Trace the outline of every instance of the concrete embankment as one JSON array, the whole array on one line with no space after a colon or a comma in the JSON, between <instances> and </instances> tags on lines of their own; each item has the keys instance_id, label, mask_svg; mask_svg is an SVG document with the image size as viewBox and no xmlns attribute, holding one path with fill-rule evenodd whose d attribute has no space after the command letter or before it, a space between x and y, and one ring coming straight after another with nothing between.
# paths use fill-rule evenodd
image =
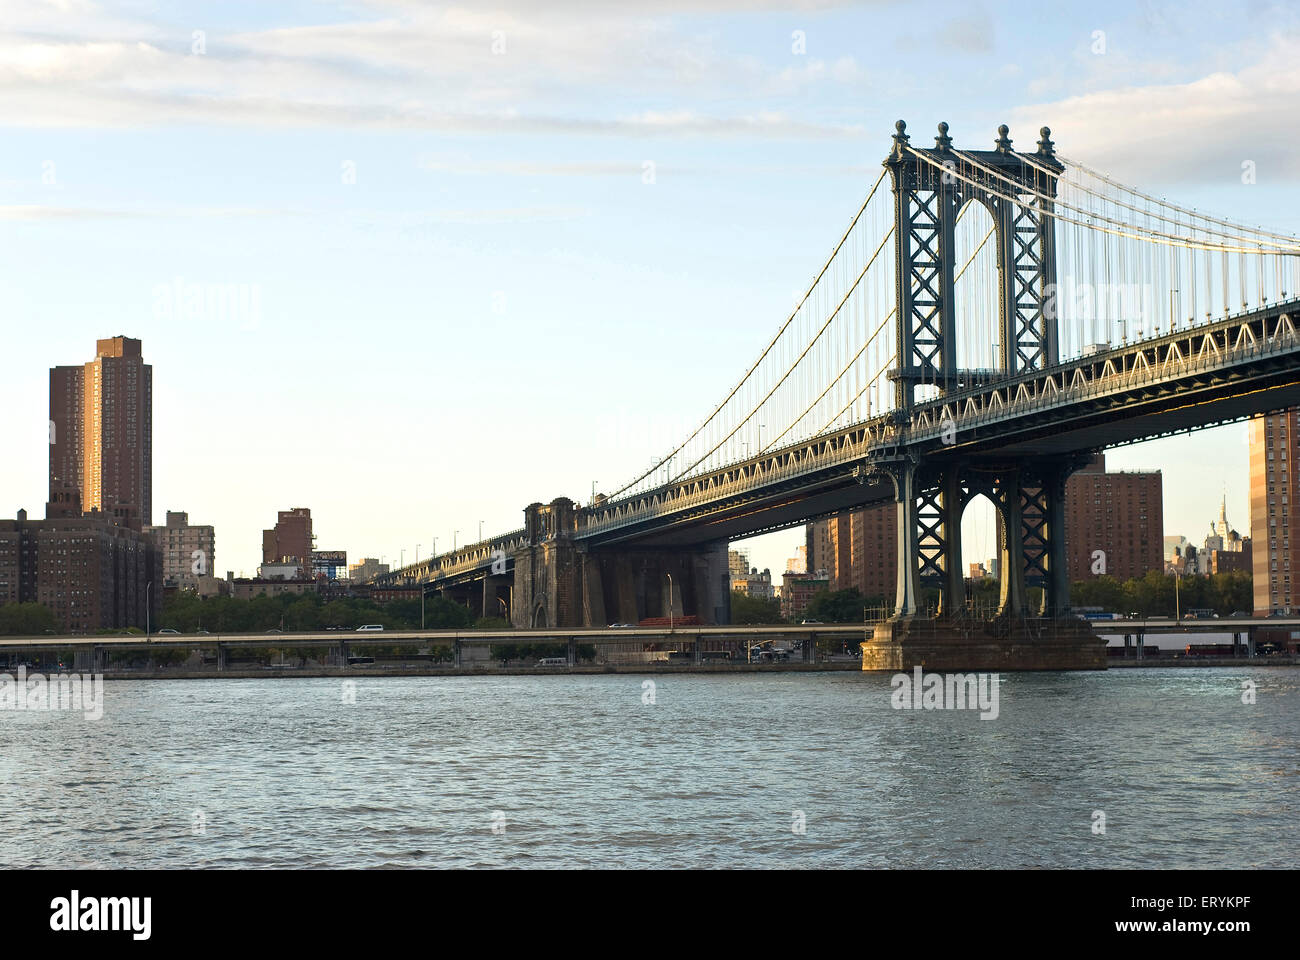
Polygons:
<instances>
[{"instance_id":1,"label":"concrete embankment","mask_svg":"<svg viewBox=\"0 0 1300 960\"><path fill-rule=\"evenodd\" d=\"M781 673L860 672L860 665L854 660L814 663L746 664L613 664L539 667L527 666L494 667L482 666L461 668L413 666L376 667L372 665L345 668L312 666L297 668L228 669L223 671L170 669L103 671L105 680L212 679L349 678L431 676L438 677L636 674L653 676L675 674Z\"/></svg>"},{"instance_id":2,"label":"concrete embankment","mask_svg":"<svg viewBox=\"0 0 1300 960\"><path fill-rule=\"evenodd\" d=\"M861 672L860 663L856 659L823 662L678 664L587 664L570 667L497 666L451 667L357 665L349 668L314 666L294 668L227 669L223 671L170 669L104 671L103 676L108 680L205 679L361 678L426 676L439 677L581 675L621 674L649 675L759 673L800 673ZM1300 656L1269 656L1250 659L1226 657L1194 657L1109 660L1106 666L1116 668L1260 667L1300 665Z\"/></svg>"}]
</instances>

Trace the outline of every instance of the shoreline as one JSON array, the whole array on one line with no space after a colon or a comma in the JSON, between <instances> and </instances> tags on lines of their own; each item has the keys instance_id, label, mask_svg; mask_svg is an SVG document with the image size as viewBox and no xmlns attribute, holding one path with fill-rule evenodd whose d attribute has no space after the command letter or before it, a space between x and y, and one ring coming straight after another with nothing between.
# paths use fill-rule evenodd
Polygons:
<instances>
[{"instance_id":1,"label":"shoreline","mask_svg":"<svg viewBox=\"0 0 1300 960\"><path fill-rule=\"evenodd\" d=\"M271 669L267 668L215 670L125 670L103 671L100 675L106 680L189 680L331 678L436 677L488 677L501 676L524 677L577 675L632 675L766 673L888 673L892 671L863 671L857 660L814 663L748 664L613 664L540 667L525 666L493 667L488 666L431 668L424 666L376 667L372 665L345 667L323 666ZM1300 665L1300 656L1273 656L1251 658L1160 658L1115 660L1107 664L1107 669L1263 667ZM1054 672L1035 670L1004 670L999 672Z\"/></svg>"}]
</instances>

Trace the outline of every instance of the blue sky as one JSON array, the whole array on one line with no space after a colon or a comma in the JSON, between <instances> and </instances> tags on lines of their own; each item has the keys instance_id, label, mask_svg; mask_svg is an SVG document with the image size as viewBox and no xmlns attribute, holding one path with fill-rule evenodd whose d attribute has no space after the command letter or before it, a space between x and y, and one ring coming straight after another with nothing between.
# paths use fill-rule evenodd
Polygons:
<instances>
[{"instance_id":1,"label":"blue sky","mask_svg":"<svg viewBox=\"0 0 1300 960\"><path fill-rule=\"evenodd\" d=\"M1082 12L975 4L650 2L492 2L454 7L415 3L6 3L0 30L0 308L6 349L1 356L0 515L40 511L46 497L47 368L90 359L96 337L139 336L155 369L155 517L176 508L217 527L216 570L252 573L277 509L311 506L320 546L395 560L476 536L519 526L526 503L619 487L698 424L764 345L842 232L877 174L898 117L922 143L944 119L959 147L988 147L1002 121L1022 148L1048 123L1061 153L1177 201L1289 233L1296 226L1300 166L1287 125L1300 90L1300 15L1284 4L1092 3ZM1111 466L1164 469L1166 531L1200 538L1226 488L1230 520L1246 533L1246 428L1240 425L1113 452ZM803 534L796 530L755 541L753 562L780 570ZM242 288L244 301L198 309L184 291ZM990 527L974 511L969 543L993 542ZM1241 183L1242 161L1257 163L1256 184Z\"/></svg>"}]
</instances>

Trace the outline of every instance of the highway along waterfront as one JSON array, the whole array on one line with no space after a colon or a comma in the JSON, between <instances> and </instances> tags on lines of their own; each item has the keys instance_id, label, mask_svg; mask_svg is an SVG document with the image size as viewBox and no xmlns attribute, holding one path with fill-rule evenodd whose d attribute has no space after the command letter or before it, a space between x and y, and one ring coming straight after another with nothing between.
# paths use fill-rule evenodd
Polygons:
<instances>
[{"instance_id":1,"label":"highway along waterfront","mask_svg":"<svg viewBox=\"0 0 1300 960\"><path fill-rule=\"evenodd\" d=\"M68 709L4 709L0 861L10 867L427 867L439 866L828 867L1292 867L1300 858L1294 803L1300 771L1300 667L1236 667L1017 673L995 676L997 711L899 706L895 677L865 672L344 678L175 683L128 679L106 685L99 719Z\"/></svg>"}]
</instances>

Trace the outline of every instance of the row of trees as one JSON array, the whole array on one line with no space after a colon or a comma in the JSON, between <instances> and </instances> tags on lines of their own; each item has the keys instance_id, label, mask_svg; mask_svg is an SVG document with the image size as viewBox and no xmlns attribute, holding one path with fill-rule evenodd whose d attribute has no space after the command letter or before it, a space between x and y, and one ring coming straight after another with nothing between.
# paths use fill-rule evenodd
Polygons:
<instances>
[{"instance_id":1,"label":"row of trees","mask_svg":"<svg viewBox=\"0 0 1300 960\"><path fill-rule=\"evenodd\" d=\"M353 598L326 599L315 593L260 596L250 599L223 597L200 597L191 592L180 591L165 600L159 627L191 632L203 629L212 632L263 632L267 630L301 631L340 628L351 630L362 624L379 624L388 629L418 629L421 624L421 605L419 600L396 600L381 605L367 599ZM505 624L499 620L477 621L471 610L440 595L425 599L424 624L431 629L454 629Z\"/></svg>"},{"instance_id":2,"label":"row of trees","mask_svg":"<svg viewBox=\"0 0 1300 960\"><path fill-rule=\"evenodd\" d=\"M1175 616L1177 612L1185 615L1189 609L1211 609L1220 616L1229 616L1234 613L1250 613L1253 609L1253 585L1251 572L1237 571L1210 575L1205 577L1191 576L1179 578L1150 570L1145 576L1121 582L1109 575L1072 584L1071 602L1074 607L1094 606L1120 614L1137 613L1143 616Z\"/></svg>"}]
</instances>

